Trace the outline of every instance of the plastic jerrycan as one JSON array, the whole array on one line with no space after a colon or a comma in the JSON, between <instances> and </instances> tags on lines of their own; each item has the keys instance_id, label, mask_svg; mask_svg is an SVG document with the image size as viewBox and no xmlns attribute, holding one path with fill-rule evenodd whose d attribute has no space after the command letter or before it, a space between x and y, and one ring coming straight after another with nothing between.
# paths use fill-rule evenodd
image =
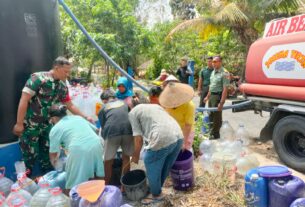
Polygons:
<instances>
[{"instance_id":1,"label":"plastic jerrycan","mask_svg":"<svg viewBox=\"0 0 305 207\"><path fill-rule=\"evenodd\" d=\"M245 199L247 207L268 207L268 183L267 179L259 176L257 168L256 168L247 172L245 178Z\"/></svg>"},{"instance_id":2,"label":"plastic jerrycan","mask_svg":"<svg viewBox=\"0 0 305 207\"><path fill-rule=\"evenodd\" d=\"M287 176L289 177L278 178L274 179L269 182L269 207L285 207L290 206L294 200L295 200L304 196L305 190L305 185L303 181L299 178L295 176Z\"/></svg>"},{"instance_id":3,"label":"plastic jerrycan","mask_svg":"<svg viewBox=\"0 0 305 207\"><path fill-rule=\"evenodd\" d=\"M48 201L51 196L51 193L49 192L50 186L48 182L43 180L44 181L40 181L39 184L40 189L33 195L33 198L32 198L30 203L31 207L45 207Z\"/></svg>"}]
</instances>

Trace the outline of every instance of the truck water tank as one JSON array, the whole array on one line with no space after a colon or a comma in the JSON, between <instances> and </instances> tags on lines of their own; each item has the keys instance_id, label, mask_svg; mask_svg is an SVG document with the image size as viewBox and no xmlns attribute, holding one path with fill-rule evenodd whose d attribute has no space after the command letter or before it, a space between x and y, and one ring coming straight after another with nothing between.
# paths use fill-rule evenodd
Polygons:
<instances>
[{"instance_id":1,"label":"truck water tank","mask_svg":"<svg viewBox=\"0 0 305 207\"><path fill-rule=\"evenodd\" d=\"M59 20L58 17L58 6L56 0L29 0L25 1L15 0L1 0L0 3L0 59L1 65L0 69L1 73L0 78L0 106L0 144L12 142L18 139L11 133L16 120L17 109L22 89L30 74L37 71L48 70L52 67L52 62L61 52Z\"/></svg>"},{"instance_id":2,"label":"truck water tank","mask_svg":"<svg viewBox=\"0 0 305 207\"><path fill-rule=\"evenodd\" d=\"M303 31L299 33L279 36L260 39L253 43L250 48L248 53L246 65L246 83L275 85L286 86L305 87L305 58L305 36Z\"/></svg>"}]
</instances>

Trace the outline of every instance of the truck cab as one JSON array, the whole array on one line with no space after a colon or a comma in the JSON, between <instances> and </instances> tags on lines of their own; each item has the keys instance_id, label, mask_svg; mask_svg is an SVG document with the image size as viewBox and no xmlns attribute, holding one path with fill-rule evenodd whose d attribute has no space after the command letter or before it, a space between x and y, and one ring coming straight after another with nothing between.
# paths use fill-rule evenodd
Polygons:
<instances>
[{"instance_id":1,"label":"truck cab","mask_svg":"<svg viewBox=\"0 0 305 207\"><path fill-rule=\"evenodd\" d=\"M256 111L266 111L270 112L270 119L260 133L260 139L272 139L276 151L283 162L290 167L300 171L305 172L305 14L293 17L274 20L267 23L263 37L252 44L249 50L247 58L245 76L245 82L240 86L240 90L246 99L252 100L252 108Z\"/></svg>"}]
</instances>

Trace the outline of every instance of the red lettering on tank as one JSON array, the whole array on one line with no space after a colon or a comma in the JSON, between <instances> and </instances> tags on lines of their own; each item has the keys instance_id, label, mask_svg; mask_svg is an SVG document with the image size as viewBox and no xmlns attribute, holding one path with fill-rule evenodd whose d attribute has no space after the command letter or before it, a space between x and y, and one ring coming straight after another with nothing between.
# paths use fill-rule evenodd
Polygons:
<instances>
[{"instance_id":1,"label":"red lettering on tank","mask_svg":"<svg viewBox=\"0 0 305 207\"><path fill-rule=\"evenodd\" d=\"M266 36L267 37L273 36L273 32L274 22L272 22L269 28L268 32Z\"/></svg>"},{"instance_id":2,"label":"red lettering on tank","mask_svg":"<svg viewBox=\"0 0 305 207\"><path fill-rule=\"evenodd\" d=\"M295 16L297 17L294 17L291 19L289 28L287 32L287 33L291 33L295 31L297 27L297 24L299 20L299 16Z\"/></svg>"},{"instance_id":3,"label":"red lettering on tank","mask_svg":"<svg viewBox=\"0 0 305 207\"><path fill-rule=\"evenodd\" d=\"M304 31L305 29L305 15L302 15L300 18L299 22L298 27L296 30L296 32Z\"/></svg>"},{"instance_id":4,"label":"red lettering on tank","mask_svg":"<svg viewBox=\"0 0 305 207\"><path fill-rule=\"evenodd\" d=\"M285 19L280 21L280 25L278 29L276 34L274 35L283 35L285 33L285 29L288 22L288 21L289 20Z\"/></svg>"}]
</instances>

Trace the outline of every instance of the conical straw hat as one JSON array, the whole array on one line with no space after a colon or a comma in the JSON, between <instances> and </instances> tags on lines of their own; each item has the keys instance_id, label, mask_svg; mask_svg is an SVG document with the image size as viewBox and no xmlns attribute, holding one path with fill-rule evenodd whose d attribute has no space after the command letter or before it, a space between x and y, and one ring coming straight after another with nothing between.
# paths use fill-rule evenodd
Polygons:
<instances>
[{"instance_id":1,"label":"conical straw hat","mask_svg":"<svg viewBox=\"0 0 305 207\"><path fill-rule=\"evenodd\" d=\"M170 82L165 88L163 92L161 94L159 98L160 105L166 108L175 108L184 104L188 102L193 99L194 95L194 91L192 87L186 84L180 83Z\"/></svg>"},{"instance_id":2,"label":"conical straw hat","mask_svg":"<svg viewBox=\"0 0 305 207\"><path fill-rule=\"evenodd\" d=\"M77 187L77 191L80 197L90 202L96 202L100 196L103 192L105 188L105 181L103 180L93 180L81 184Z\"/></svg>"}]
</instances>

